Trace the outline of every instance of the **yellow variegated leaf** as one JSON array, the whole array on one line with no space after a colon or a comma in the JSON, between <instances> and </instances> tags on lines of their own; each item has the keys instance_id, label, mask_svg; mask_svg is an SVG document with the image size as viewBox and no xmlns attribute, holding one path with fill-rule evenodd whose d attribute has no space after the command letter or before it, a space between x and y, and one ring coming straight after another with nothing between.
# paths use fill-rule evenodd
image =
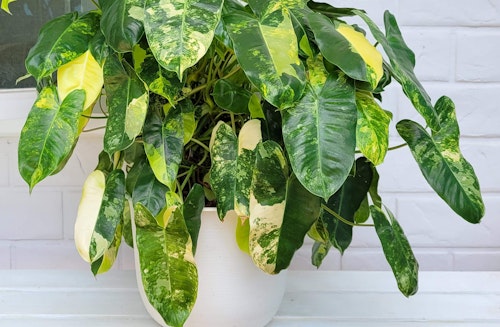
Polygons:
<instances>
[{"instance_id":1,"label":"yellow variegated leaf","mask_svg":"<svg viewBox=\"0 0 500 327\"><path fill-rule=\"evenodd\" d=\"M5 11L10 14L11 14L11 13L8 6L9 6L9 4L17 0L2 0L1 5L1 9Z\"/></svg>"},{"instance_id":2,"label":"yellow variegated leaf","mask_svg":"<svg viewBox=\"0 0 500 327\"><path fill-rule=\"evenodd\" d=\"M375 88L383 75L383 59L381 54L366 38L362 33L355 30L352 26L345 24L339 24L337 31L349 41L351 45L354 52L358 53L365 62L367 66L368 73L370 74L370 81L373 87Z\"/></svg>"},{"instance_id":3,"label":"yellow variegated leaf","mask_svg":"<svg viewBox=\"0 0 500 327\"><path fill-rule=\"evenodd\" d=\"M76 89L84 89L86 92L86 100L84 106L85 110L92 106L100 94L103 86L103 69L88 50L83 54L72 61L60 67L57 73L59 98L62 100L72 91Z\"/></svg>"},{"instance_id":4,"label":"yellow variegated leaf","mask_svg":"<svg viewBox=\"0 0 500 327\"><path fill-rule=\"evenodd\" d=\"M78 209L77 218L75 224L74 233L75 245L80 255L85 261L90 262L90 257L89 252L91 240L99 212L105 189L105 176L103 172L99 170L94 170L87 178L83 186L82 195Z\"/></svg>"}]
</instances>

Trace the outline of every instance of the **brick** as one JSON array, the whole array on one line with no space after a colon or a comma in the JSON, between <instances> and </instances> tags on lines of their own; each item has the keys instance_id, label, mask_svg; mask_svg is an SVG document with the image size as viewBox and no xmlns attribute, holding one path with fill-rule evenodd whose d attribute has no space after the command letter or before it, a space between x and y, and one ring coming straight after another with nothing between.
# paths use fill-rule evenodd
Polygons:
<instances>
[{"instance_id":1,"label":"brick","mask_svg":"<svg viewBox=\"0 0 500 327\"><path fill-rule=\"evenodd\" d=\"M500 26L500 17L497 12L500 10L500 0L477 0L473 1L467 0L441 1L427 0L422 0L418 1L399 1L399 16L401 24L408 25L461 26Z\"/></svg>"},{"instance_id":2,"label":"brick","mask_svg":"<svg viewBox=\"0 0 500 327\"><path fill-rule=\"evenodd\" d=\"M64 239L74 239L74 225L76 220L78 209L79 202L81 197L81 190L71 189L64 192L63 197L63 212L64 234Z\"/></svg>"},{"instance_id":3,"label":"brick","mask_svg":"<svg viewBox=\"0 0 500 327\"><path fill-rule=\"evenodd\" d=\"M10 243L6 242L0 242L0 269L10 269L11 267L11 253L10 255L11 250Z\"/></svg>"},{"instance_id":4,"label":"brick","mask_svg":"<svg viewBox=\"0 0 500 327\"><path fill-rule=\"evenodd\" d=\"M397 199L398 213L399 221L413 247L430 247L434 248L439 247L445 248L464 247L500 247L500 240L497 236L500 235L500 222L497 218L497 213L500 212L500 196L486 194L484 198L486 210L486 214L481 223L476 225L468 223L452 211L436 194L436 196L430 195L410 195L402 196Z\"/></svg>"},{"instance_id":5,"label":"brick","mask_svg":"<svg viewBox=\"0 0 500 327\"><path fill-rule=\"evenodd\" d=\"M307 244L309 245L305 245L296 252L293 258L289 268L291 270L320 270L325 271L340 270L341 265L340 262L341 255L337 250L332 248L323 262L319 269L311 264L311 254L312 244Z\"/></svg>"},{"instance_id":6,"label":"brick","mask_svg":"<svg viewBox=\"0 0 500 327\"><path fill-rule=\"evenodd\" d=\"M120 247L117 259L117 262L114 264L121 270L134 270L135 268L134 257L134 250L123 241Z\"/></svg>"},{"instance_id":7,"label":"brick","mask_svg":"<svg viewBox=\"0 0 500 327\"><path fill-rule=\"evenodd\" d=\"M6 153L2 152L2 149L4 144L0 143L0 186L7 186L9 183L9 170L8 165L9 167L8 161L8 157Z\"/></svg>"},{"instance_id":8,"label":"brick","mask_svg":"<svg viewBox=\"0 0 500 327\"><path fill-rule=\"evenodd\" d=\"M402 34L409 48L413 50L416 59L415 72L416 76L422 81L446 81L450 80L454 62L454 43L453 32L450 28L442 29L421 27L417 28L402 28Z\"/></svg>"},{"instance_id":9,"label":"brick","mask_svg":"<svg viewBox=\"0 0 500 327\"><path fill-rule=\"evenodd\" d=\"M460 32L457 37L457 45L456 80L463 82L500 82L500 65L498 65L498 54L500 51L500 43L493 40L500 40L500 31L496 30L477 30Z\"/></svg>"},{"instance_id":10,"label":"brick","mask_svg":"<svg viewBox=\"0 0 500 327\"><path fill-rule=\"evenodd\" d=\"M60 269L83 270L88 270L90 275L90 265L80 257L72 241L55 241L53 242L41 241L24 242L17 242L13 245L12 256L12 269Z\"/></svg>"},{"instance_id":11,"label":"brick","mask_svg":"<svg viewBox=\"0 0 500 327\"><path fill-rule=\"evenodd\" d=\"M414 254L419 264L419 271L449 271L453 270L454 264L454 259L451 250L447 249L435 249L417 248L413 248Z\"/></svg>"},{"instance_id":12,"label":"brick","mask_svg":"<svg viewBox=\"0 0 500 327\"><path fill-rule=\"evenodd\" d=\"M469 250L456 250L454 254L454 270L461 271L500 271L500 249L473 249Z\"/></svg>"},{"instance_id":13,"label":"brick","mask_svg":"<svg viewBox=\"0 0 500 327\"><path fill-rule=\"evenodd\" d=\"M351 248L347 249L342 258L341 264L342 270L356 270L385 271L390 270L390 267L386 260L381 248L371 249Z\"/></svg>"},{"instance_id":14,"label":"brick","mask_svg":"<svg viewBox=\"0 0 500 327\"><path fill-rule=\"evenodd\" d=\"M382 5L381 1L365 0L359 0L354 3L353 1L349 0L325 0L323 1L317 1L328 3L336 7L353 7L365 10L370 17L378 24L383 24L383 15L385 10L389 10L392 13L397 15L398 9L398 0L384 0Z\"/></svg>"},{"instance_id":15,"label":"brick","mask_svg":"<svg viewBox=\"0 0 500 327\"><path fill-rule=\"evenodd\" d=\"M60 239L62 236L62 197L60 192L47 190L36 192L30 195L27 188L19 189L5 189L0 189L0 207L2 211L0 217L0 224L2 227L0 230L0 239L10 240L27 239Z\"/></svg>"}]
</instances>

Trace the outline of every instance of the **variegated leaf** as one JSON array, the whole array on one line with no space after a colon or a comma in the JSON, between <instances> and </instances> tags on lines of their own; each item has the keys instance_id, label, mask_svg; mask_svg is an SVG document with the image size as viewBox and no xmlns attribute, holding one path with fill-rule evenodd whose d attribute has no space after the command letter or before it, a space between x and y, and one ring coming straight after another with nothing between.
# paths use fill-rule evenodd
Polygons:
<instances>
[{"instance_id":1,"label":"variegated leaf","mask_svg":"<svg viewBox=\"0 0 500 327\"><path fill-rule=\"evenodd\" d=\"M106 184L106 175L100 170L94 170L85 180L83 187L76 220L74 228L74 239L77 250L82 258L89 263L91 262L89 253L91 240L95 225L98 218Z\"/></svg>"},{"instance_id":2,"label":"variegated leaf","mask_svg":"<svg viewBox=\"0 0 500 327\"><path fill-rule=\"evenodd\" d=\"M241 217L243 218L238 217L237 219L236 236L236 242L241 251L242 251L250 255L249 239L250 231L250 219L247 217Z\"/></svg>"},{"instance_id":3,"label":"variegated leaf","mask_svg":"<svg viewBox=\"0 0 500 327\"><path fill-rule=\"evenodd\" d=\"M220 79L215 82L213 93L213 97L215 102L218 106L222 108L238 114L243 113L249 113L249 103L252 96L252 92L243 88L239 85L229 80L224 79Z\"/></svg>"},{"instance_id":4,"label":"variegated leaf","mask_svg":"<svg viewBox=\"0 0 500 327\"><path fill-rule=\"evenodd\" d=\"M268 273L278 273L283 269L287 268L296 250L302 246L304 238L319 214L320 203L319 198L307 191L294 176L288 178L288 169L286 159L279 145L272 141L267 141L258 145L256 151L256 161L254 170L250 195L249 248L253 260L258 267Z\"/></svg>"},{"instance_id":5,"label":"variegated leaf","mask_svg":"<svg viewBox=\"0 0 500 327\"><path fill-rule=\"evenodd\" d=\"M235 197L234 194L234 187L236 178L235 174L238 152L238 142L237 137L231 127L221 121L214 128L212 132L212 137L210 142L211 160L210 183L212 189L216 196L218 216L222 221L227 216L228 212L234 210Z\"/></svg>"},{"instance_id":6,"label":"variegated leaf","mask_svg":"<svg viewBox=\"0 0 500 327\"><path fill-rule=\"evenodd\" d=\"M115 169L105 178L105 188L97 218L90 241L89 255L91 262L94 262L103 256L106 251L112 246L118 226L121 224L125 200L125 177L124 172L120 169Z\"/></svg>"},{"instance_id":7,"label":"variegated leaf","mask_svg":"<svg viewBox=\"0 0 500 327\"><path fill-rule=\"evenodd\" d=\"M178 0L145 0L145 7L144 28L151 49L158 62L166 69L177 73L178 77L182 80L183 72L188 68L194 65L204 56L211 44L214 36L214 32L220 20L222 10L223 0L194 0L190 1Z\"/></svg>"},{"instance_id":8,"label":"variegated leaf","mask_svg":"<svg viewBox=\"0 0 500 327\"><path fill-rule=\"evenodd\" d=\"M111 269L116 259L121 242L124 230L123 222L121 222L116 229L114 238L110 245L99 259L91 263L91 270L94 275L105 273Z\"/></svg>"},{"instance_id":9,"label":"variegated leaf","mask_svg":"<svg viewBox=\"0 0 500 327\"><path fill-rule=\"evenodd\" d=\"M484 204L482 200L479 183L472 166L463 156L459 147L459 131L453 102L449 98L443 97L436 102L436 110L438 111L441 129L430 136L422 126L410 120L400 121L396 126L399 133L408 144L413 155L428 183L445 202L458 214L471 223L478 223L484 215Z\"/></svg>"},{"instance_id":10,"label":"variegated leaf","mask_svg":"<svg viewBox=\"0 0 500 327\"><path fill-rule=\"evenodd\" d=\"M130 146L141 132L146 116L149 100L149 95L144 84L138 77L133 69L128 63L120 61L116 56L110 56L106 61L104 67L104 76L106 96L109 113L104 139L104 149L111 155L116 152L123 150Z\"/></svg>"},{"instance_id":11,"label":"variegated leaf","mask_svg":"<svg viewBox=\"0 0 500 327\"><path fill-rule=\"evenodd\" d=\"M71 92L76 89L81 89L85 90L86 98L84 105L85 109L91 108L101 93L104 81L103 76L103 70L101 66L94 58L89 49L85 53L68 63L60 67L57 72L57 86L59 94L59 98L62 100Z\"/></svg>"},{"instance_id":12,"label":"variegated leaf","mask_svg":"<svg viewBox=\"0 0 500 327\"><path fill-rule=\"evenodd\" d=\"M238 138L238 153L235 172L234 196L234 209L237 215L241 217L249 217L249 205L250 189L252 182L252 173L255 162L255 149L258 143L262 141L261 125L260 120L254 119L245 123L241 129Z\"/></svg>"},{"instance_id":13,"label":"variegated leaf","mask_svg":"<svg viewBox=\"0 0 500 327\"><path fill-rule=\"evenodd\" d=\"M298 44L289 12L281 6L280 1L273 0L263 3L267 4L264 16L257 18L244 12L234 11L223 17L225 26L232 40L235 53L241 66L249 79L260 91L265 99L276 107L281 109L293 106L302 96L305 86L305 69L298 55Z\"/></svg>"},{"instance_id":14,"label":"variegated leaf","mask_svg":"<svg viewBox=\"0 0 500 327\"><path fill-rule=\"evenodd\" d=\"M119 1L113 0L100 0L99 2L102 13L101 23L100 25L108 43L116 52L130 52L135 44L138 43L144 32L142 21L144 14L144 0L123 0Z\"/></svg>"},{"instance_id":15,"label":"variegated leaf","mask_svg":"<svg viewBox=\"0 0 500 327\"><path fill-rule=\"evenodd\" d=\"M184 140L183 118L180 106L170 108L164 119L162 116L162 108L155 107L148 111L143 135L145 151L151 167L157 179L171 190L175 190L175 183L177 176L178 169L182 159Z\"/></svg>"},{"instance_id":16,"label":"variegated leaf","mask_svg":"<svg viewBox=\"0 0 500 327\"><path fill-rule=\"evenodd\" d=\"M354 223L354 217L356 212L366 197L372 180L372 164L363 157L359 157L356 161L352 174L346 180L340 189L327 201L326 206L333 211L349 222ZM342 253L348 248L352 240L353 227L341 221L336 217L327 211L323 209L321 213L321 217L322 223L329 236L330 243Z\"/></svg>"},{"instance_id":17,"label":"variegated leaf","mask_svg":"<svg viewBox=\"0 0 500 327\"><path fill-rule=\"evenodd\" d=\"M302 184L312 193L323 198L327 199L339 189L347 177L354 161L356 140L355 135L357 114L354 86L342 76L336 76L330 75L322 85L322 78L316 82L312 78L304 96L296 106L283 111L283 136L293 170Z\"/></svg>"},{"instance_id":18,"label":"variegated leaf","mask_svg":"<svg viewBox=\"0 0 500 327\"><path fill-rule=\"evenodd\" d=\"M197 126L197 121L195 115L195 107L190 99L185 99L187 100L182 101L177 104L181 109L183 132L183 142L185 146L190 141L193 136Z\"/></svg>"},{"instance_id":19,"label":"variegated leaf","mask_svg":"<svg viewBox=\"0 0 500 327\"><path fill-rule=\"evenodd\" d=\"M431 100L429 96L417 78L414 72L415 60L413 52L409 49L404 41L394 16L387 11L384 13L384 20L386 31L386 37L380 30L376 24L363 12L359 11L355 11L367 24L376 40L381 44L391 63L391 73L402 86L404 92L414 106L416 110L420 113L432 130L439 130L440 126L436 111L432 105Z\"/></svg>"},{"instance_id":20,"label":"variegated leaf","mask_svg":"<svg viewBox=\"0 0 500 327\"><path fill-rule=\"evenodd\" d=\"M2 0L1 3L1 9L10 14L11 14L10 10L9 9L9 4L17 0Z\"/></svg>"},{"instance_id":21,"label":"variegated leaf","mask_svg":"<svg viewBox=\"0 0 500 327\"><path fill-rule=\"evenodd\" d=\"M397 281L398 287L403 294L407 297L415 294L418 289L418 269L419 267L410 245L401 227L392 214L388 211L388 218L381 209L375 206L371 206L370 208L376 231L381 243L386 258L392 269Z\"/></svg>"},{"instance_id":22,"label":"variegated leaf","mask_svg":"<svg viewBox=\"0 0 500 327\"><path fill-rule=\"evenodd\" d=\"M365 37L363 34L355 30L352 26L342 23L333 22L328 18L321 14L310 12L307 16L308 21L320 50L325 59L337 66L347 75L356 80L369 82L374 90L383 75L382 61L382 56L370 42Z\"/></svg>"},{"instance_id":23,"label":"variegated leaf","mask_svg":"<svg viewBox=\"0 0 500 327\"><path fill-rule=\"evenodd\" d=\"M27 71L37 79L38 81L51 74L63 65L75 59L84 53L89 49L89 42L99 30L99 23L100 15L96 12L90 12L79 18L76 12L64 15L54 19L45 24L40 31L38 39L35 45L30 49L25 62Z\"/></svg>"},{"instance_id":24,"label":"variegated leaf","mask_svg":"<svg viewBox=\"0 0 500 327\"><path fill-rule=\"evenodd\" d=\"M190 314L196 300L198 284L198 276L192 250L192 243L180 208L174 211L171 215L165 229L158 226L157 220L164 220L154 216L144 207L139 203L134 206L135 220L135 246L138 252L142 285L149 302L169 326L181 327Z\"/></svg>"},{"instance_id":25,"label":"variegated leaf","mask_svg":"<svg viewBox=\"0 0 500 327\"><path fill-rule=\"evenodd\" d=\"M388 150L389 138L389 125L392 115L381 108L371 93L359 91L356 94L357 114L356 137L356 144L359 149L374 165L378 165L382 163Z\"/></svg>"},{"instance_id":26,"label":"variegated leaf","mask_svg":"<svg viewBox=\"0 0 500 327\"><path fill-rule=\"evenodd\" d=\"M145 157L141 160L134 163L134 165L129 172L127 176L127 188L132 196L133 205L140 203L154 215L158 215L161 210L165 207L166 203L165 195L169 188L156 179L151 167Z\"/></svg>"},{"instance_id":27,"label":"variegated leaf","mask_svg":"<svg viewBox=\"0 0 500 327\"><path fill-rule=\"evenodd\" d=\"M151 52L151 50L147 45L141 43L140 45L136 45L133 49L134 67L137 73L140 77L148 86L149 91L162 96L168 100L172 105L176 105L176 98L181 92L183 85L179 80L174 72L169 71L162 67L156 60Z\"/></svg>"},{"instance_id":28,"label":"variegated leaf","mask_svg":"<svg viewBox=\"0 0 500 327\"><path fill-rule=\"evenodd\" d=\"M85 100L85 90L74 90L60 103L55 85L41 90L28 116L21 133L18 148L19 171L24 180L28 183L30 190L39 182L56 171L71 152L77 139L78 133L78 124Z\"/></svg>"}]
</instances>

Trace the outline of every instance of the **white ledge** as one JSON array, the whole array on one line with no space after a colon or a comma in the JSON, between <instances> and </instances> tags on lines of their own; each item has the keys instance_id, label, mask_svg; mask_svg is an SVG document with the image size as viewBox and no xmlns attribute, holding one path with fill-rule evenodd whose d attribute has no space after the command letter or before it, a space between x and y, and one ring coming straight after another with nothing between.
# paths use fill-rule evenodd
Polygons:
<instances>
[{"instance_id":1,"label":"white ledge","mask_svg":"<svg viewBox=\"0 0 500 327\"><path fill-rule=\"evenodd\" d=\"M287 291L277 315L267 327L321 327L325 326L346 327L419 327L427 326L438 327L500 327L500 272L422 272L420 276L420 292L408 299L398 292L393 276L390 272L306 272L290 271ZM5 270L0 272L0 321L2 326L31 327L119 327L153 327L157 326L148 316L140 301L133 271L115 271L93 278L90 272L80 271L53 271Z\"/></svg>"}]
</instances>

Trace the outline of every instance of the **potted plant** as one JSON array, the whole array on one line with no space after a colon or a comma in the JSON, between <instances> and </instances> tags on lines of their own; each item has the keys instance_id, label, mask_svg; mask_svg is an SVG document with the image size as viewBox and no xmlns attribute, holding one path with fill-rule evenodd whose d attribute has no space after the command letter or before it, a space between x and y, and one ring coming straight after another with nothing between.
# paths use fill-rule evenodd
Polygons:
<instances>
[{"instance_id":1,"label":"potted plant","mask_svg":"<svg viewBox=\"0 0 500 327\"><path fill-rule=\"evenodd\" d=\"M193 1L157 0L98 0L95 10L84 14L70 13L52 20L42 28L37 42L26 58L27 72L37 80L39 95L27 119L19 141L19 171L31 190L39 181L62 170L89 119L105 119L103 149L97 165L84 184L75 230L75 241L81 256L88 261L94 274L105 272L112 266L122 239L136 249L141 285L149 302L168 325L183 326L196 300L198 275L195 262L202 207L215 205L221 222L235 215L237 244L261 270L274 275L286 269L305 237L313 238L312 265L319 266L332 247L343 253L350 244L354 226L374 226L401 292L407 297L417 292L418 264L400 225L378 196L378 167L390 149L388 132L393 113L382 108L382 95L386 86L396 80L426 125L405 119L395 125L431 187L460 217L477 224L485 213L478 182L472 167L460 153L458 125L452 100L444 96L433 103L414 73L415 56L405 43L394 16L387 11L384 16L385 34L361 9L343 8L307 0L203 0ZM359 16L367 26L365 30L344 20L351 16ZM107 103L101 114L93 107L103 94ZM369 32L376 43L370 42L364 33ZM13 0L2 0L3 9Z\"/></svg>"}]
</instances>

